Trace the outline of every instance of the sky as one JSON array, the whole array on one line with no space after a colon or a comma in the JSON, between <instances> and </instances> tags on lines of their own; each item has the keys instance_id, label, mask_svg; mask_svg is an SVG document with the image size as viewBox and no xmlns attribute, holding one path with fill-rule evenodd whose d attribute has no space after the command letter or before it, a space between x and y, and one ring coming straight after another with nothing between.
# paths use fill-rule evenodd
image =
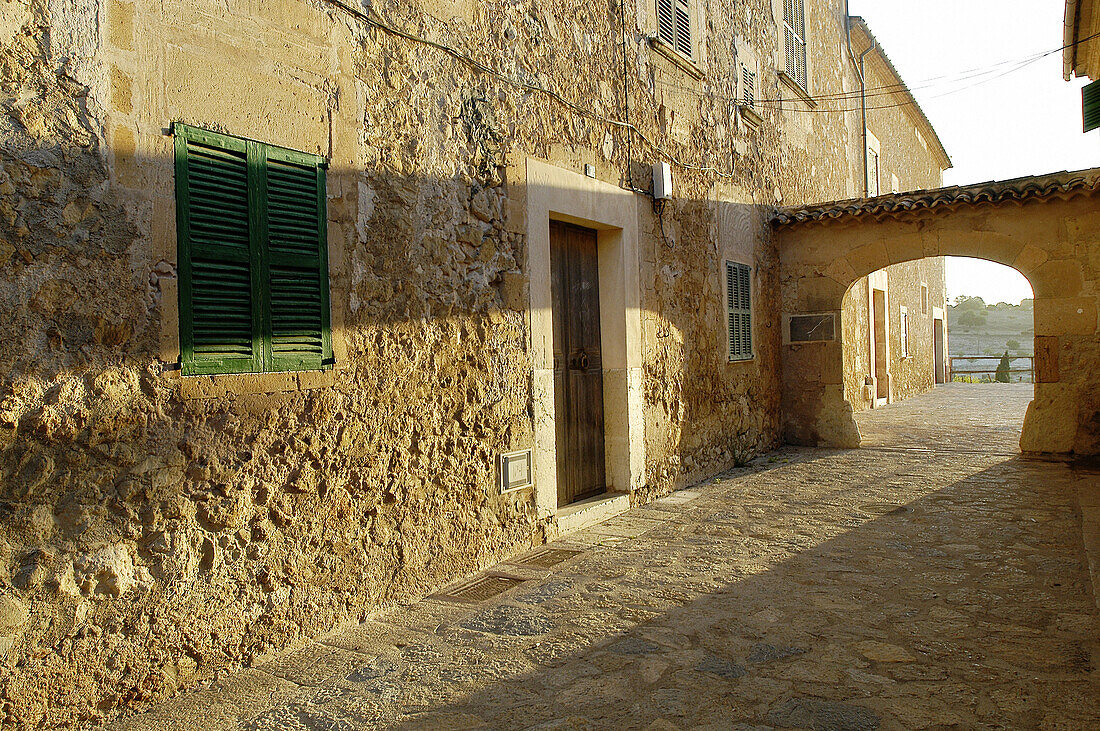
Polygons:
<instances>
[{"instance_id":1,"label":"sky","mask_svg":"<svg viewBox=\"0 0 1100 731\"><path fill-rule=\"evenodd\" d=\"M1088 80L1063 81L1061 51L1021 64L1062 46L1065 0L850 0L850 14L864 17L936 129L955 166L944 174L944 185L958 185L1100 166L1100 130L1082 134L1081 88ZM980 296L988 302L1017 302L1032 295L1030 286L1020 273L998 264L971 259L948 258L948 297Z\"/></svg>"}]
</instances>

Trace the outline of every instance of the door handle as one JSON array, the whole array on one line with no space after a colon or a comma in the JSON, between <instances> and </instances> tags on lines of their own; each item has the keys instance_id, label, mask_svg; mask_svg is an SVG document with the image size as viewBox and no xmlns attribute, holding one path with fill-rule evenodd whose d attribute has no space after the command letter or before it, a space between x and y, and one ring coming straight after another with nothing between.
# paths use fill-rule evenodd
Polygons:
<instances>
[{"instance_id":1,"label":"door handle","mask_svg":"<svg viewBox=\"0 0 1100 731\"><path fill-rule=\"evenodd\" d=\"M587 370L590 362L588 354L583 351L578 352L580 353L576 353L571 356L569 365L572 370Z\"/></svg>"}]
</instances>

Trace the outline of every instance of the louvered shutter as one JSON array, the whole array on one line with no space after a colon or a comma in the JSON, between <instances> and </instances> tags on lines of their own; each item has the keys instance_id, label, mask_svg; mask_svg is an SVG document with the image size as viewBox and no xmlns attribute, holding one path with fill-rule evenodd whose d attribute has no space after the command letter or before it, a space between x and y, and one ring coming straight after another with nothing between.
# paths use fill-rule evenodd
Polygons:
<instances>
[{"instance_id":1,"label":"louvered shutter","mask_svg":"<svg viewBox=\"0 0 1100 731\"><path fill-rule=\"evenodd\" d=\"M752 359L751 282L751 270L748 266L732 262L727 262L726 269L729 359L734 360Z\"/></svg>"},{"instance_id":2,"label":"louvered shutter","mask_svg":"<svg viewBox=\"0 0 1100 731\"><path fill-rule=\"evenodd\" d=\"M807 52L805 36L805 21L803 0L785 0L784 9L786 67L786 73L802 87L807 88Z\"/></svg>"},{"instance_id":3,"label":"louvered shutter","mask_svg":"<svg viewBox=\"0 0 1100 731\"><path fill-rule=\"evenodd\" d=\"M325 175L322 167L295 153L275 148L267 148L265 164L268 284L268 301L265 316L271 371L320 369L331 357L328 293L327 242L325 227Z\"/></svg>"},{"instance_id":4,"label":"louvered shutter","mask_svg":"<svg viewBox=\"0 0 1100 731\"><path fill-rule=\"evenodd\" d=\"M681 54L689 58L693 57L693 48L691 32L690 5L690 0L656 0L658 31L658 37Z\"/></svg>"},{"instance_id":5,"label":"louvered shutter","mask_svg":"<svg viewBox=\"0 0 1100 731\"><path fill-rule=\"evenodd\" d=\"M247 147L244 141L176 125L176 155L177 221L179 248L181 364L183 375L262 371L262 348L258 335L259 307L253 296L259 274L250 243L254 225L251 209Z\"/></svg>"},{"instance_id":6,"label":"louvered shutter","mask_svg":"<svg viewBox=\"0 0 1100 731\"><path fill-rule=\"evenodd\" d=\"M751 108L755 106L755 91L756 73L751 71L746 67L742 67L743 93L743 101L744 105Z\"/></svg>"},{"instance_id":7,"label":"louvered shutter","mask_svg":"<svg viewBox=\"0 0 1100 731\"><path fill-rule=\"evenodd\" d=\"M320 369L332 363L329 317L324 159L316 156L175 124L177 205L179 240L181 361L183 375Z\"/></svg>"},{"instance_id":8,"label":"louvered shutter","mask_svg":"<svg viewBox=\"0 0 1100 731\"><path fill-rule=\"evenodd\" d=\"M676 20L675 3L679 0L657 0L658 37L670 45L675 47L676 39Z\"/></svg>"},{"instance_id":9,"label":"louvered shutter","mask_svg":"<svg viewBox=\"0 0 1100 731\"><path fill-rule=\"evenodd\" d=\"M689 0L676 0L676 23L675 21L676 32L675 47L678 52L689 58L693 57L693 47L691 35L690 9Z\"/></svg>"},{"instance_id":10,"label":"louvered shutter","mask_svg":"<svg viewBox=\"0 0 1100 731\"><path fill-rule=\"evenodd\" d=\"M1086 85L1082 90L1084 128L1084 132L1088 132L1100 127L1100 80Z\"/></svg>"}]
</instances>

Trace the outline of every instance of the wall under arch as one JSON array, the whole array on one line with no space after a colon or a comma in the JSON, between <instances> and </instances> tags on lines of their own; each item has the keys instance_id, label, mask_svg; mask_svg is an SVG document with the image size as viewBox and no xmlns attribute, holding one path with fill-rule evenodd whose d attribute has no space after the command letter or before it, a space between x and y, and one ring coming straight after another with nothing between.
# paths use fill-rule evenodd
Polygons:
<instances>
[{"instance_id":1,"label":"wall under arch","mask_svg":"<svg viewBox=\"0 0 1100 731\"><path fill-rule=\"evenodd\" d=\"M1100 213L1092 190L1068 196L1023 202L966 204L956 207L903 212L892 218L850 215L835 219L796 221L777 226L785 323L796 314L834 312L839 324L844 292L859 278L890 265L927 257L962 256L991 260L1017 269L1031 282L1035 295L1036 392L1026 418L1020 446L1025 453L1051 455L1100 455L1100 345L1098 315L1100 308ZM860 436L844 391L842 332L834 341L786 344L783 349L783 415L785 437L792 443L849 447L859 446Z\"/></svg>"}]
</instances>

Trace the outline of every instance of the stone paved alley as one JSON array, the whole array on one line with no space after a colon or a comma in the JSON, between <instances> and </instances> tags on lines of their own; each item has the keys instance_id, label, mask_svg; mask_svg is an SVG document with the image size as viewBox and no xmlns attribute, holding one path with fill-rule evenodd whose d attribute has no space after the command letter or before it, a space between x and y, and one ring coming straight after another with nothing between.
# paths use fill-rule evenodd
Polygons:
<instances>
[{"instance_id":1,"label":"stone paved alley","mask_svg":"<svg viewBox=\"0 0 1100 731\"><path fill-rule=\"evenodd\" d=\"M119 720L116 729L603 728L767 728L860 729L887 728L1100 728L1098 617L1084 543L1098 532L1100 474L1059 464L1024 461L1014 454L1031 386L954 385L859 417L868 447L852 451L788 449L553 544L486 573L528 579L482 602L435 598L385 612L267 665L225 676L209 687L182 694L150 712Z\"/></svg>"}]
</instances>

